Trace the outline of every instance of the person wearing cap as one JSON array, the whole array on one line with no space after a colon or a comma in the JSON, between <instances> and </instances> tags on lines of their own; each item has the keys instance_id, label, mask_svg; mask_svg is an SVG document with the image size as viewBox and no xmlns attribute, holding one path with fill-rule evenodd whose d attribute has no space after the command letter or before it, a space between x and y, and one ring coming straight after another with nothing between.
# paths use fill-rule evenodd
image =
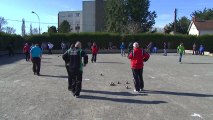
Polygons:
<instances>
[{"instance_id":1,"label":"person wearing cap","mask_svg":"<svg viewBox=\"0 0 213 120\"><path fill-rule=\"evenodd\" d=\"M40 75L40 69L41 63L42 51L38 44L35 44L35 46L31 48L30 53L30 57L32 61L33 65L33 68L34 76L35 74Z\"/></svg>"},{"instance_id":2,"label":"person wearing cap","mask_svg":"<svg viewBox=\"0 0 213 120\"><path fill-rule=\"evenodd\" d=\"M80 94L82 86L82 80L83 70L83 66L87 66L86 65L88 62L88 57L84 50L81 49L81 44L78 40L78 42L76 42L74 49L71 50L70 55L69 70L71 75L72 83L71 90L73 94L73 96L78 97L80 96ZM83 62L82 60L83 57Z\"/></svg>"},{"instance_id":3,"label":"person wearing cap","mask_svg":"<svg viewBox=\"0 0 213 120\"><path fill-rule=\"evenodd\" d=\"M28 43L25 43L24 47L23 48L23 52L25 55L26 62L27 61L29 61L30 57L30 45L29 47Z\"/></svg>"},{"instance_id":4,"label":"person wearing cap","mask_svg":"<svg viewBox=\"0 0 213 120\"><path fill-rule=\"evenodd\" d=\"M133 51L131 52L130 53L128 57L131 61L131 67L134 79L132 80L134 80L134 84L135 88L134 92L139 92L143 90L144 86L143 75L143 71L144 61L148 60L150 56L149 54L139 47L139 45L136 41L133 45Z\"/></svg>"}]
</instances>

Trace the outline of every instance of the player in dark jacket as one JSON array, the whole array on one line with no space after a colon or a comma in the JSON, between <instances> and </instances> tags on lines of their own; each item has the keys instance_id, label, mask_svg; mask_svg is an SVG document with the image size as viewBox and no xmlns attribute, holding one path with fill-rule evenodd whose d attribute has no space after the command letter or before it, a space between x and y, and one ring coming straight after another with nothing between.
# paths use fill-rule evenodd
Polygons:
<instances>
[{"instance_id":1,"label":"player in dark jacket","mask_svg":"<svg viewBox=\"0 0 213 120\"><path fill-rule=\"evenodd\" d=\"M75 48L70 51L70 55L69 70L71 75L72 83L71 90L74 96L79 97L81 91L82 85L82 80L83 70L83 66L87 66L86 65L88 62L88 57L86 53L81 49L81 44L82 43L78 42L75 44ZM82 60L83 57L83 62Z\"/></svg>"},{"instance_id":2,"label":"player in dark jacket","mask_svg":"<svg viewBox=\"0 0 213 120\"><path fill-rule=\"evenodd\" d=\"M68 90L71 91L72 83L71 74L69 70L70 57L70 53L73 48L74 50L74 44L71 44L70 49L67 50L62 56L62 57L65 62L65 66L67 71L68 77Z\"/></svg>"}]
</instances>

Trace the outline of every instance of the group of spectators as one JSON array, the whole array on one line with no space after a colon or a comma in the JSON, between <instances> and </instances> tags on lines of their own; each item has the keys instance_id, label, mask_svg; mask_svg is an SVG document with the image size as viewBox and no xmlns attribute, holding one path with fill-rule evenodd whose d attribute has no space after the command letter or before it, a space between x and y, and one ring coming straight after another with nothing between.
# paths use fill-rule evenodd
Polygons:
<instances>
[{"instance_id":1,"label":"group of spectators","mask_svg":"<svg viewBox=\"0 0 213 120\"><path fill-rule=\"evenodd\" d=\"M204 50L205 50L203 45L201 44L198 48L194 42L193 47L193 55L204 55Z\"/></svg>"}]
</instances>

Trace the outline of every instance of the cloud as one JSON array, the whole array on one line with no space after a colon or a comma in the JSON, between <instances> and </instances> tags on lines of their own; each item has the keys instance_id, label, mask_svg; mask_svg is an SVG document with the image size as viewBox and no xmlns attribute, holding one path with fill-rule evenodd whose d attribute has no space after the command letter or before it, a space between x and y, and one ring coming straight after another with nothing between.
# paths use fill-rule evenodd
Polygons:
<instances>
[{"instance_id":1,"label":"cloud","mask_svg":"<svg viewBox=\"0 0 213 120\"><path fill-rule=\"evenodd\" d=\"M159 16L155 19L155 23L156 22L154 26L157 27L163 28L165 25L171 23L173 21L174 17L172 14L162 14L158 15Z\"/></svg>"},{"instance_id":2,"label":"cloud","mask_svg":"<svg viewBox=\"0 0 213 120\"><path fill-rule=\"evenodd\" d=\"M54 15L48 15L47 18L50 19L57 20L58 18L58 16Z\"/></svg>"},{"instance_id":3,"label":"cloud","mask_svg":"<svg viewBox=\"0 0 213 120\"><path fill-rule=\"evenodd\" d=\"M160 14L162 15L158 15L157 19L162 20L170 20L173 16L170 14Z\"/></svg>"}]
</instances>

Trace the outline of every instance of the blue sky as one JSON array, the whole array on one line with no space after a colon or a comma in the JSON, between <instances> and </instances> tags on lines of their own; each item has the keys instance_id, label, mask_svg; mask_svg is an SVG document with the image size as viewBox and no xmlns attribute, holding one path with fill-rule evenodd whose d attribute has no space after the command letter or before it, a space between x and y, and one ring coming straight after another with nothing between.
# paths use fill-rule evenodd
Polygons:
<instances>
[{"instance_id":1,"label":"blue sky","mask_svg":"<svg viewBox=\"0 0 213 120\"><path fill-rule=\"evenodd\" d=\"M0 9L0 16L6 18L8 23L7 26L13 27L17 30L16 31L17 34L21 34L21 22L18 22L24 18L26 22L26 32L29 33L30 24L32 23L33 28L39 26L37 22L38 22L38 19L36 15L31 13L31 11L35 11L40 17L41 25L41 32L46 32L48 26L53 26L51 25L57 26L58 19L57 16L59 11L63 11L82 10L82 2L83 0L1 0ZM156 11L157 13L158 18L156 18L156 22L155 26L158 27L164 27L166 23L167 24L173 21L174 15L174 9L177 8L178 10L178 17L185 16L189 18L191 13L196 10L202 10L206 7L207 8L213 8L213 4L212 0L149 0L151 1L150 8L151 11ZM19 21L10 21L12 20L19 20Z\"/></svg>"}]
</instances>

